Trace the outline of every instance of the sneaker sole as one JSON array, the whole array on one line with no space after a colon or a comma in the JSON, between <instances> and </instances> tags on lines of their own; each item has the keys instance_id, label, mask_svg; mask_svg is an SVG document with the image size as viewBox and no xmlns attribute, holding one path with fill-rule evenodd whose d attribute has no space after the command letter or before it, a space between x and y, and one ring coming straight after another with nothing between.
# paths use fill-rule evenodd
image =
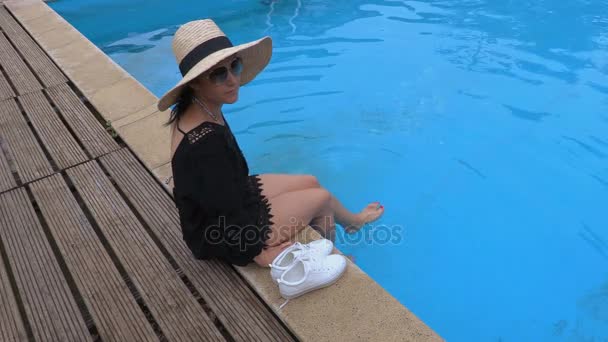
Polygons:
<instances>
[{"instance_id":1,"label":"sneaker sole","mask_svg":"<svg viewBox=\"0 0 608 342\"><path fill-rule=\"evenodd\" d=\"M327 287L332 285L339 280L346 270L345 266L344 270L337 275L336 278L329 282L315 287L310 288L304 291L297 294L291 295L285 295L281 294L281 296L285 299L293 299L308 293L322 288Z\"/></svg>"}]
</instances>

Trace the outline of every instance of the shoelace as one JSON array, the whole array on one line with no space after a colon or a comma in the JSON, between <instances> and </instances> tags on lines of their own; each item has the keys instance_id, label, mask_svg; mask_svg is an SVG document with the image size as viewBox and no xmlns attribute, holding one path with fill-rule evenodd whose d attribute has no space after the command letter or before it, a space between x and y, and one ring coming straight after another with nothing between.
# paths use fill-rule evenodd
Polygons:
<instances>
[{"instance_id":1,"label":"shoelace","mask_svg":"<svg viewBox=\"0 0 608 342\"><path fill-rule=\"evenodd\" d=\"M277 278L277 283L280 284L282 283L291 286L296 286L301 284L307 279L309 271L310 271L310 267L307 263L303 263L304 267L304 276L301 280L294 282L288 282L284 280L282 275L278 280ZM293 263L300 261L315 261L315 258L310 256L309 254L301 254L297 256Z\"/></svg>"},{"instance_id":2,"label":"shoelace","mask_svg":"<svg viewBox=\"0 0 608 342\"><path fill-rule=\"evenodd\" d=\"M294 245L297 248L294 248L294 251L301 251L295 258L293 262L295 262L299 256L306 254L307 254L313 251L312 247L306 244L306 245L299 242L295 242ZM271 268L273 268L273 263L269 263L271 264L267 265Z\"/></svg>"},{"instance_id":3,"label":"shoelace","mask_svg":"<svg viewBox=\"0 0 608 342\"><path fill-rule=\"evenodd\" d=\"M301 251L295 258L293 262L298 262L298 260L307 261L317 261L313 252L312 254L313 248L307 244L303 244L299 242L295 242L293 246L296 246L295 250ZM309 271L309 265L306 263L304 263L305 271L305 275L302 280L292 283L282 280L282 275L277 281L278 285L282 283L287 285L294 286L302 284L306 280L308 276ZM288 299L278 307L280 311L288 304L290 300ZM268 267L273 267L272 262Z\"/></svg>"},{"instance_id":4,"label":"shoelace","mask_svg":"<svg viewBox=\"0 0 608 342\"><path fill-rule=\"evenodd\" d=\"M295 262L302 261L304 268L304 275L302 279L298 281L294 282L288 282L283 280L283 275L277 281L278 284L282 284L281 283L292 286L296 286L302 284L308 278L309 268L309 264L303 261L313 261L313 262L317 259L309 253L302 253L296 256ZM279 306L279 310L281 310L289 303L290 299L286 299L284 303Z\"/></svg>"}]
</instances>

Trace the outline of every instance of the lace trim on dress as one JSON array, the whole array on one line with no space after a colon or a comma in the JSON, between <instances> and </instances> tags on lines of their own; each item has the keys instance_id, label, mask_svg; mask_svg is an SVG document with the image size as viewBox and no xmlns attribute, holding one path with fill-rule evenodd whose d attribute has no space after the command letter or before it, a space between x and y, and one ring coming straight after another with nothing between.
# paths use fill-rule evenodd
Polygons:
<instances>
[{"instance_id":1,"label":"lace trim on dress","mask_svg":"<svg viewBox=\"0 0 608 342\"><path fill-rule=\"evenodd\" d=\"M193 144L203 137L210 133L214 131L214 129L210 127L206 126L199 126L187 134L188 143Z\"/></svg>"},{"instance_id":2,"label":"lace trim on dress","mask_svg":"<svg viewBox=\"0 0 608 342\"><path fill-rule=\"evenodd\" d=\"M271 211L271 207L267 197L262 194L261 184L261 180L258 175L252 175L249 178L248 186L249 184L249 192L250 196L249 201L257 204L258 209L257 222L260 229L262 229L264 242L269 237L267 236L270 232L270 227L274 224L272 220L273 216L270 212Z\"/></svg>"}]
</instances>

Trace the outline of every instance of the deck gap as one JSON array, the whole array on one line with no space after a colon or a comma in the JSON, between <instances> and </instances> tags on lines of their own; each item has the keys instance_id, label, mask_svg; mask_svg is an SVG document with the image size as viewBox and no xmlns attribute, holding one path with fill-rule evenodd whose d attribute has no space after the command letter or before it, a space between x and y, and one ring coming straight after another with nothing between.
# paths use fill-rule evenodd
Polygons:
<instances>
[{"instance_id":1,"label":"deck gap","mask_svg":"<svg viewBox=\"0 0 608 342\"><path fill-rule=\"evenodd\" d=\"M3 265L0 266L5 268L13 294L14 294L20 316L21 316L24 327L26 331L27 338L29 342L35 342L34 336L31 324L27 317L23 300L19 291L19 287L17 285L15 276L9 262L5 246L0 235L0 256L3 261Z\"/></svg>"},{"instance_id":2,"label":"deck gap","mask_svg":"<svg viewBox=\"0 0 608 342\"><path fill-rule=\"evenodd\" d=\"M195 287L175 260L170 254L164 245L143 218L128 197L109 173L102 163L98 163L104 173L123 200L157 246L165 258L167 259L174 270L193 296L227 341L234 341L234 339L223 324L218 318Z\"/></svg>"},{"instance_id":3,"label":"deck gap","mask_svg":"<svg viewBox=\"0 0 608 342\"><path fill-rule=\"evenodd\" d=\"M262 298L258 292L236 269L234 265L229 265L234 271L237 277L243 280L243 283L261 304L268 309L272 316L276 318L279 323L288 333L295 342L299 339L295 335L285 323L274 311L270 305ZM173 194L163 185L161 180L157 177L150 170L140 159L140 158L127 147L131 155L134 156L140 167L144 169L146 173L148 173L160 187L173 201ZM100 162L100 165L103 171L118 190L119 194L121 195L130 208L132 203L126 198L126 196L108 173L104 166ZM142 221L137 211L133 208L131 208L139 220ZM163 246L159 245L163 254L167 253ZM156 242L154 233L151 235L155 242ZM173 258L168 258L171 263L173 264ZM142 223L146 229L148 229L146 224ZM117 152L114 151L107 154ZM177 273L181 272L181 270Z\"/></svg>"},{"instance_id":4,"label":"deck gap","mask_svg":"<svg viewBox=\"0 0 608 342\"><path fill-rule=\"evenodd\" d=\"M4 68L0 62L0 71L4 77L7 81L12 90L16 97L19 94L16 87L10 79ZM8 41L8 37L4 34L5 36ZM4 33L0 33L1 34L3 34Z\"/></svg>"},{"instance_id":5,"label":"deck gap","mask_svg":"<svg viewBox=\"0 0 608 342\"><path fill-rule=\"evenodd\" d=\"M14 188L3 191L0 192L0 194L7 192L8 192L17 188L26 186L30 184L31 183L36 182L55 175L55 174L59 173L64 170L60 170L58 171L53 171L53 173L35 179L27 182L19 182L18 186L14 187ZM69 168L75 167L84 164L88 162L90 162L90 160L86 160L70 166ZM2 142L0 137L0 143ZM0 342L4 342L2 341L0 341Z\"/></svg>"},{"instance_id":6,"label":"deck gap","mask_svg":"<svg viewBox=\"0 0 608 342\"><path fill-rule=\"evenodd\" d=\"M64 127L66 127L68 131L74 139L80 148L85 153L87 161L93 159L92 155L89 152L82 143L72 128L68 123L61 113L58 108L49 95L47 89L45 88L42 93L47 100L62 123Z\"/></svg>"},{"instance_id":7,"label":"deck gap","mask_svg":"<svg viewBox=\"0 0 608 342\"><path fill-rule=\"evenodd\" d=\"M94 342L102 342L100 335L91 314L88 309L82 295L79 291L59 248L43 215L37 202L34 197L30 187L26 186L25 188L27 195L39 221L46 239L51 247L51 250L67 282L68 286L80 312L86 324L88 330Z\"/></svg>"},{"instance_id":8,"label":"deck gap","mask_svg":"<svg viewBox=\"0 0 608 342\"><path fill-rule=\"evenodd\" d=\"M67 81L69 79L62 69L49 54L46 48L42 46L39 42L25 26L23 22L17 18L15 14L5 6L6 11L13 19L17 25L21 27L23 31L40 50L47 56L49 61L55 66L64 77ZM57 0L41 0L46 3L53 2ZM39 80L44 89L47 86ZM38 75L35 73L34 71L34 75ZM54 85L49 85L50 87Z\"/></svg>"},{"instance_id":9,"label":"deck gap","mask_svg":"<svg viewBox=\"0 0 608 342\"><path fill-rule=\"evenodd\" d=\"M85 203L75 186L64 170L61 173L64 179L77 202L101 243L108 254L133 297L160 341L169 341L144 301L139 291L136 287L131 278L122 264L119 258L111 246L91 213Z\"/></svg>"},{"instance_id":10,"label":"deck gap","mask_svg":"<svg viewBox=\"0 0 608 342\"><path fill-rule=\"evenodd\" d=\"M42 140L35 128L34 128L32 123L25 111L25 110L20 101L21 101L19 97L14 98L22 114L26 120L27 124L34 136L37 142L50 164L53 171L57 172L61 170L58 166L54 159L51 157L50 153L47 148L45 143Z\"/></svg>"},{"instance_id":11,"label":"deck gap","mask_svg":"<svg viewBox=\"0 0 608 342\"><path fill-rule=\"evenodd\" d=\"M35 78L39 83L41 87L41 89L45 87L45 83L44 83L30 63L17 46L12 40L5 32L4 34L5 36L10 45L11 45L16 52L20 58L25 64L26 66L34 76ZM18 24L19 22L13 15L13 17ZM27 35L31 37L31 35L25 30ZM12 17L12 12L11 14L9 10L8 12ZM32 38L33 41L36 42L35 39ZM22 95L24 94L19 94Z\"/></svg>"},{"instance_id":12,"label":"deck gap","mask_svg":"<svg viewBox=\"0 0 608 342\"><path fill-rule=\"evenodd\" d=\"M9 152L8 147L2 137L0 137L0 152L4 155L7 162L12 175L17 185L17 187L22 186L23 182L17 171L16 163L15 162L12 156Z\"/></svg>"},{"instance_id":13,"label":"deck gap","mask_svg":"<svg viewBox=\"0 0 608 342\"><path fill-rule=\"evenodd\" d=\"M80 100L93 114L97 121L101 123L105 130L107 131L109 122L102 116L83 93L71 81L68 81L67 84L75 93ZM119 135L114 136L116 137L112 137L117 143L121 147L127 146L126 144Z\"/></svg>"}]
</instances>

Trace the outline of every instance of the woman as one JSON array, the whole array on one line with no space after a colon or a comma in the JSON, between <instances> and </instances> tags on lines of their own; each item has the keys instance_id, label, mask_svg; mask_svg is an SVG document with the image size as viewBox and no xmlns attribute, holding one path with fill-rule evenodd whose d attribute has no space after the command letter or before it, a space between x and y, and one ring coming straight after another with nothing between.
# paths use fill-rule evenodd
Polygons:
<instances>
[{"instance_id":1,"label":"woman","mask_svg":"<svg viewBox=\"0 0 608 342\"><path fill-rule=\"evenodd\" d=\"M237 265L245 265L253 260L260 266L267 266L286 248L293 243L291 238L307 225L311 225L325 237L333 239L336 221L352 233L380 216L384 209L376 202L370 204L357 214L351 213L311 175L263 174L250 176L247 163L221 110L223 105L235 103L238 98L239 87L251 81L268 63L271 57L272 43L269 36L250 43L234 46L212 20L200 20L184 24L175 34L173 48L183 79L160 99L158 106L162 112L175 104L168 124L172 124L172 168L174 180L174 198L179 211L184 240L198 259L219 258Z\"/></svg>"}]
</instances>

